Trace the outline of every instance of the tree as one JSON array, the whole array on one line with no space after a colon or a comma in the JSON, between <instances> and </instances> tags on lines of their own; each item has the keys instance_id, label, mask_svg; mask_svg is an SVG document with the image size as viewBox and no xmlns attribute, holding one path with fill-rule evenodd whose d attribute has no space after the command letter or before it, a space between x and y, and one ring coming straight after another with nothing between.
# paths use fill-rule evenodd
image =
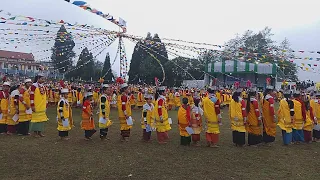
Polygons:
<instances>
[{"instance_id":1,"label":"tree","mask_svg":"<svg viewBox=\"0 0 320 180\"><path fill-rule=\"evenodd\" d=\"M154 34L153 38L149 32L144 40L139 41L136 45L132 56L129 73L128 72L129 78L129 83L138 83L141 81L149 84L154 82L154 78L157 77L161 80L163 79L163 75L161 67L159 64L159 62L163 65L168 62L168 57L166 49L164 45L158 35L159 34ZM165 83L170 80L166 79Z\"/></svg>"},{"instance_id":2,"label":"tree","mask_svg":"<svg viewBox=\"0 0 320 180\"><path fill-rule=\"evenodd\" d=\"M110 60L110 56L108 52L107 54L103 65L102 74L103 77L104 75L104 80L110 83L112 82L112 80L114 77L112 73Z\"/></svg>"},{"instance_id":3,"label":"tree","mask_svg":"<svg viewBox=\"0 0 320 180\"><path fill-rule=\"evenodd\" d=\"M57 33L57 37L56 37L54 45L51 50L52 50L52 54L51 59L52 62L54 67L61 73L63 73L71 69L73 62L72 60L75 56L73 49L75 45L73 38L71 34L67 32L66 28L62 25Z\"/></svg>"},{"instance_id":4,"label":"tree","mask_svg":"<svg viewBox=\"0 0 320 180\"><path fill-rule=\"evenodd\" d=\"M278 62L279 71L283 71L282 72L287 80L296 81L298 80L297 74L297 70L295 64L290 61L293 57L294 59L294 52L290 47L290 43L288 39L286 37L280 44L280 45L277 51L277 56L281 58ZM279 79L282 80L284 79Z\"/></svg>"},{"instance_id":5,"label":"tree","mask_svg":"<svg viewBox=\"0 0 320 180\"><path fill-rule=\"evenodd\" d=\"M289 61L289 58L293 56L289 41L286 39L278 46L275 44L276 42L272 40L272 35L271 28L266 27L257 33L249 30L245 32L242 36L237 35L236 38L230 40L225 44L226 48L224 49L222 59L231 59L233 60L242 59L248 62L255 63L273 63L277 64L282 71L284 76L288 76L291 80L296 80L296 74L297 70L293 63Z\"/></svg>"},{"instance_id":6,"label":"tree","mask_svg":"<svg viewBox=\"0 0 320 180\"><path fill-rule=\"evenodd\" d=\"M81 53L79 57L78 61L76 65L77 71L76 69L73 75L78 79L84 80L88 81L94 78L95 71L94 70L94 61L92 53L91 54L87 48L84 48Z\"/></svg>"},{"instance_id":7,"label":"tree","mask_svg":"<svg viewBox=\"0 0 320 180\"><path fill-rule=\"evenodd\" d=\"M94 69L93 67L94 71L93 80L99 80L101 76L102 77L103 76L102 71L103 67L103 63L101 61L95 60L94 63Z\"/></svg>"}]
</instances>

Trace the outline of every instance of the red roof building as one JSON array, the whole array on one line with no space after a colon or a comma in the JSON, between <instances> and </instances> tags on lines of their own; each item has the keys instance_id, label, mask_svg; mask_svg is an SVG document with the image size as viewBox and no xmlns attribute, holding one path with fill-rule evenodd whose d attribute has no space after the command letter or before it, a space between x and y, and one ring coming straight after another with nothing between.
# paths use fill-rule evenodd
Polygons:
<instances>
[{"instance_id":1,"label":"red roof building","mask_svg":"<svg viewBox=\"0 0 320 180\"><path fill-rule=\"evenodd\" d=\"M40 64L36 62L35 63L34 57L32 53L28 53L18 52L8 51L0 50L0 69L16 70L29 71L37 71Z\"/></svg>"}]
</instances>

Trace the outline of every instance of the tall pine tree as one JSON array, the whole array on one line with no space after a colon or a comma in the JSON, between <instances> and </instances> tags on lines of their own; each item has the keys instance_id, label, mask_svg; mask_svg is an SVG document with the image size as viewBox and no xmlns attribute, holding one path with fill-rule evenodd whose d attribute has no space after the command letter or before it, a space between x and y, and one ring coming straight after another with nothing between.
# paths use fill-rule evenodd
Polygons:
<instances>
[{"instance_id":1,"label":"tall pine tree","mask_svg":"<svg viewBox=\"0 0 320 180\"><path fill-rule=\"evenodd\" d=\"M78 61L76 65L76 68L79 68L72 74L78 79L89 81L94 78L95 74L94 67L94 63L95 65L94 59L92 53L91 54L87 48L84 48L81 53L79 57Z\"/></svg>"},{"instance_id":2,"label":"tall pine tree","mask_svg":"<svg viewBox=\"0 0 320 180\"><path fill-rule=\"evenodd\" d=\"M57 33L57 37L56 37L54 45L51 50L52 50L52 54L51 59L56 70L57 68L59 72L59 73L63 73L69 70L72 66L72 60L74 56L75 58L75 53L73 49L75 45L73 38L71 34L67 32L66 28L62 25Z\"/></svg>"},{"instance_id":3,"label":"tall pine tree","mask_svg":"<svg viewBox=\"0 0 320 180\"><path fill-rule=\"evenodd\" d=\"M109 83L111 83L113 78L114 78L112 72L110 60L110 56L108 52L107 54L103 65L102 74L102 76L105 75L104 78L104 80L108 82Z\"/></svg>"},{"instance_id":4,"label":"tall pine tree","mask_svg":"<svg viewBox=\"0 0 320 180\"><path fill-rule=\"evenodd\" d=\"M157 77L161 80L163 79L163 75L161 67L158 62L158 61L153 58L149 53L153 54L160 62L163 66L168 61L167 56L168 58L167 52L163 43L161 43L161 39L159 37L156 33L153 38L149 32L147 36L144 40L139 41L136 45L132 56L129 73L128 72L129 78L129 82L132 83L144 82L145 83L150 84L154 83L154 78Z\"/></svg>"}]
</instances>

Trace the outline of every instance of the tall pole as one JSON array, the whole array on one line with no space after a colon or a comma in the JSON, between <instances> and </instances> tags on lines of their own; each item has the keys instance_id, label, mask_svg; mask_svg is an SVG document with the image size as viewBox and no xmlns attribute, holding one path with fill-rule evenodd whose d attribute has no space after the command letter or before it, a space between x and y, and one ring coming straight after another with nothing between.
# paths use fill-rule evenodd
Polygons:
<instances>
[{"instance_id":1,"label":"tall pole","mask_svg":"<svg viewBox=\"0 0 320 180\"><path fill-rule=\"evenodd\" d=\"M122 71L122 53L121 50L122 52L122 48L121 41L122 43L122 38L123 37L119 36L119 48L120 62L120 77L122 77L123 76Z\"/></svg>"}]
</instances>

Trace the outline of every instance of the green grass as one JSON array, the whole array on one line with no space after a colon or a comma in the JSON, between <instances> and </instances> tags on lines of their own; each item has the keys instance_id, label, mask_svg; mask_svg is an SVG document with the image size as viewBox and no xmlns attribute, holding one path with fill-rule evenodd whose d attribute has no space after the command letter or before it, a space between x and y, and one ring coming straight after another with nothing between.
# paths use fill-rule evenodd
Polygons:
<instances>
[{"instance_id":1,"label":"green grass","mask_svg":"<svg viewBox=\"0 0 320 180\"><path fill-rule=\"evenodd\" d=\"M152 134L152 143L141 143L142 130L139 123L141 112L136 110L133 115L136 120L129 143L120 143L119 123L117 119L117 111L113 110L110 118L115 122L109 130L110 141L100 141L98 133L94 135L93 141L83 141L83 132L80 128L80 109L74 109L74 118L76 122L76 127L70 131L70 141L59 141L58 133L56 129L55 115L55 107L48 110L49 121L46 125L46 137L40 138L13 136L0 136L0 179L99 179L225 179L319 179L320 145L315 143L303 145L295 145L287 147L282 146L280 132L278 132L275 144L271 147L262 147L254 148L250 147L238 148L233 146L229 121L227 117L227 110L223 110L223 125L221 129L220 143L221 147L217 149L205 147L205 135L200 136L202 147L179 147L180 138L176 122L177 111L173 111L169 113L174 122L172 129L169 134L170 142L165 145L157 145L155 134Z\"/></svg>"}]
</instances>

